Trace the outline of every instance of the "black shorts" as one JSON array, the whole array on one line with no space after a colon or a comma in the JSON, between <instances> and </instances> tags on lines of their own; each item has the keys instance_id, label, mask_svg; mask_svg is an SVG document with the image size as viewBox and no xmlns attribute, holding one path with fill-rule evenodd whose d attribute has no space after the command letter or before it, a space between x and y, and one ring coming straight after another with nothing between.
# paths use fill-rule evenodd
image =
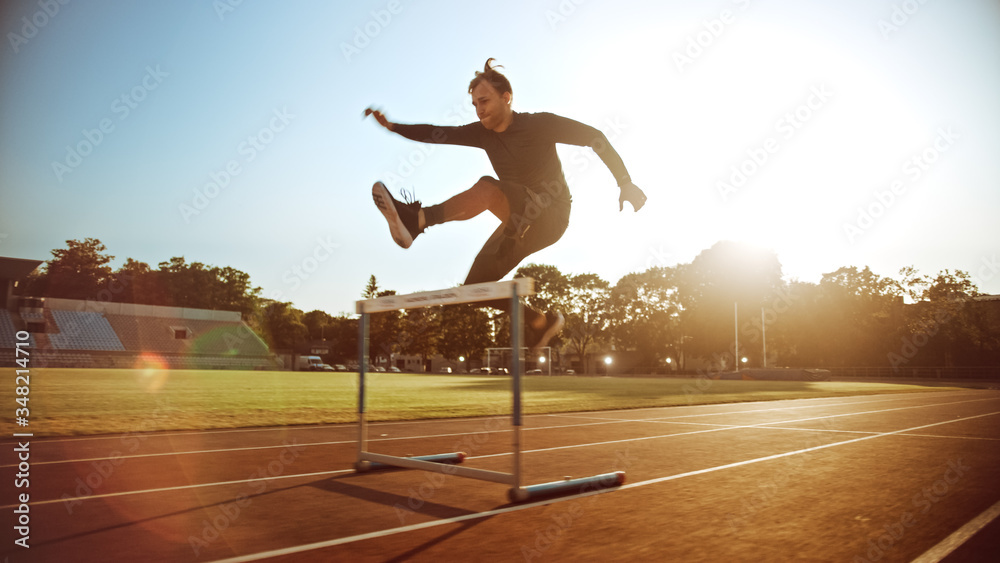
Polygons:
<instances>
[{"instance_id":1,"label":"black shorts","mask_svg":"<svg viewBox=\"0 0 1000 563\"><path fill-rule=\"evenodd\" d=\"M492 234L475 259L464 284L498 281L514 269L526 257L556 242L568 227L571 203L566 189L536 191L519 184L493 180L506 196L510 210L510 217Z\"/></svg>"}]
</instances>

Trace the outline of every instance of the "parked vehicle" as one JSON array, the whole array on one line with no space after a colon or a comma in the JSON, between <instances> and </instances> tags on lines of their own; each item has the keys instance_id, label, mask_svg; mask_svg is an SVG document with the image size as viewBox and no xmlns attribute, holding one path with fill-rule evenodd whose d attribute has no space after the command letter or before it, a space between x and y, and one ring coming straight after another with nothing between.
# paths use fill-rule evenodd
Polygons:
<instances>
[{"instance_id":1,"label":"parked vehicle","mask_svg":"<svg viewBox=\"0 0 1000 563\"><path fill-rule=\"evenodd\" d=\"M299 355L296 360L295 369L299 371L316 371L320 369L319 366L324 365L323 361L319 356L311 355Z\"/></svg>"}]
</instances>

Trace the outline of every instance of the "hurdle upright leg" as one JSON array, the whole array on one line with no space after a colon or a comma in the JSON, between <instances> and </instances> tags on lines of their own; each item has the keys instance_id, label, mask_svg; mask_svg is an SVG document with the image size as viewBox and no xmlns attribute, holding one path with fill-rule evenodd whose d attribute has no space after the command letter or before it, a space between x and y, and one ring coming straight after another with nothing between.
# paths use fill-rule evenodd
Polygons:
<instances>
[{"instance_id":1,"label":"hurdle upright leg","mask_svg":"<svg viewBox=\"0 0 1000 563\"><path fill-rule=\"evenodd\" d=\"M512 287L511 308L512 376L513 403L512 408L513 454L513 488L510 494L511 498L520 499L523 493L521 446L522 430L522 396L521 379L522 371L520 357L520 351L522 343L521 332L522 313L521 301L516 284Z\"/></svg>"},{"instance_id":2,"label":"hurdle upright leg","mask_svg":"<svg viewBox=\"0 0 1000 563\"><path fill-rule=\"evenodd\" d=\"M357 459L355 466L357 471L367 471L371 466L371 462L363 459L364 454L367 450L367 439L366 392L366 372L369 342L369 314L363 312L360 317L359 322L358 348L359 352L358 417L358 425L359 429Z\"/></svg>"}]
</instances>

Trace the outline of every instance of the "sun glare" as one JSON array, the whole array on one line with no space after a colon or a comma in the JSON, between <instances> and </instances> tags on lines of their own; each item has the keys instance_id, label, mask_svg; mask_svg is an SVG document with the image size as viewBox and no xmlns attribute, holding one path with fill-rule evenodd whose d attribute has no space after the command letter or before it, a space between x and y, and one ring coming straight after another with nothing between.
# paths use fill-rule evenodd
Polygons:
<instances>
[{"instance_id":1,"label":"sun glare","mask_svg":"<svg viewBox=\"0 0 1000 563\"><path fill-rule=\"evenodd\" d=\"M136 361L136 376L137 382L142 389L151 393L159 391L166 383L169 377L168 367L165 361L158 355L151 353L142 353Z\"/></svg>"}]
</instances>

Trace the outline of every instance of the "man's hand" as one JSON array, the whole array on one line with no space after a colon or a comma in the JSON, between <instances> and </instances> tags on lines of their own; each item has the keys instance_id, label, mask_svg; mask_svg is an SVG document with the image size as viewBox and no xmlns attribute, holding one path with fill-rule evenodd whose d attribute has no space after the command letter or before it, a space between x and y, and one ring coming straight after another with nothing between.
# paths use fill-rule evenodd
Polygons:
<instances>
[{"instance_id":1,"label":"man's hand","mask_svg":"<svg viewBox=\"0 0 1000 563\"><path fill-rule=\"evenodd\" d=\"M391 131L395 128L393 122L389 122L382 112L371 107L365 109L364 113L364 117L373 116L380 125Z\"/></svg>"},{"instance_id":2,"label":"man's hand","mask_svg":"<svg viewBox=\"0 0 1000 563\"><path fill-rule=\"evenodd\" d=\"M639 211L644 205L647 198L643 191L631 182L628 183L620 187L621 193L619 199L620 211L623 211L624 207L624 202L628 201L632 206L635 212Z\"/></svg>"}]
</instances>

